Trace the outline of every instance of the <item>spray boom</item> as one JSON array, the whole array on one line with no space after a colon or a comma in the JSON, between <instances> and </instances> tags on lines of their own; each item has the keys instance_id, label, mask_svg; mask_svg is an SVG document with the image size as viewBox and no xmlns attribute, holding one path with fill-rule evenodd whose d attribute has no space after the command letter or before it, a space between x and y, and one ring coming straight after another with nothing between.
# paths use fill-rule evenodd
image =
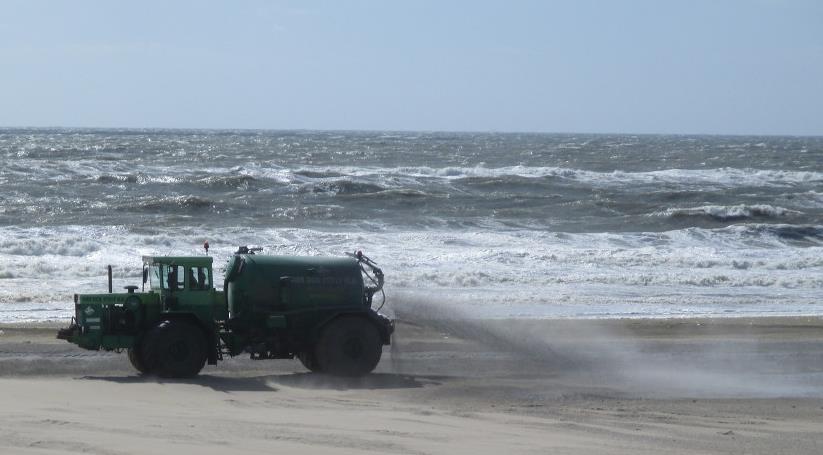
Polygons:
<instances>
[{"instance_id":1,"label":"spray boom","mask_svg":"<svg viewBox=\"0 0 823 455\"><path fill-rule=\"evenodd\" d=\"M381 292L383 299L379 308L378 311L382 308L385 303L385 292L383 291L384 279L384 275L382 271L373 260L363 254L362 251L359 250L354 253L345 253L349 256L355 258L358 262L362 271L366 277L374 286L365 286L365 298L367 303L371 306L373 296L378 292Z\"/></svg>"}]
</instances>

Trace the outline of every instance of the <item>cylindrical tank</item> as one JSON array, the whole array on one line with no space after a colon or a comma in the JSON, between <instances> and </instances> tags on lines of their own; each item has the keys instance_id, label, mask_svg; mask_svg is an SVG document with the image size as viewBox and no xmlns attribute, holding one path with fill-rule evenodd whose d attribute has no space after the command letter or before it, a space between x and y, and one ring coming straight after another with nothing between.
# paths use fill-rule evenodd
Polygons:
<instances>
[{"instance_id":1,"label":"cylindrical tank","mask_svg":"<svg viewBox=\"0 0 823 455\"><path fill-rule=\"evenodd\" d=\"M331 257L306 257L241 254L233 257L227 266L226 279L226 295L230 319L253 319L267 314L326 307L360 307L364 305L364 284L358 262L354 258Z\"/></svg>"}]
</instances>

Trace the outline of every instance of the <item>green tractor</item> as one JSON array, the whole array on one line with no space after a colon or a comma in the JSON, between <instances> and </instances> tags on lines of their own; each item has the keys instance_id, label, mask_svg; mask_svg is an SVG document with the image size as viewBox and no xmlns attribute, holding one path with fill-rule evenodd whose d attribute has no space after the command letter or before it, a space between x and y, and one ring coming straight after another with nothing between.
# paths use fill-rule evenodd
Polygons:
<instances>
[{"instance_id":1,"label":"green tractor","mask_svg":"<svg viewBox=\"0 0 823 455\"><path fill-rule=\"evenodd\" d=\"M383 273L374 262L360 252L344 257L314 257L272 256L256 254L259 250L242 247L228 261L222 291L213 289L213 259L209 256L143 256L143 292L137 292L137 286L126 286L127 293L111 293L111 274L108 294L74 294L75 315L69 328L59 330L57 337L91 350L126 351L132 364L140 373L172 378L196 377L206 363L213 365L225 355L234 356L246 352L254 359L299 359L309 371L345 376L360 376L372 372L381 358L383 345L389 345L394 328L394 322L371 307L373 298L383 287Z\"/></svg>"}]
</instances>

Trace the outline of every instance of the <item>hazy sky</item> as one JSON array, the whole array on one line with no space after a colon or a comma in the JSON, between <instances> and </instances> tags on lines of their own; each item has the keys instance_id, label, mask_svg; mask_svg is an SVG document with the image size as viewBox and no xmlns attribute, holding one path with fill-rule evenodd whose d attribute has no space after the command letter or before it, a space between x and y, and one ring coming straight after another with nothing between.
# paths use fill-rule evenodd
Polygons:
<instances>
[{"instance_id":1,"label":"hazy sky","mask_svg":"<svg viewBox=\"0 0 823 455\"><path fill-rule=\"evenodd\" d=\"M57 126L500 131L775 134L823 134L823 0L546 1L230 1L220 2L0 1L0 126Z\"/></svg>"}]
</instances>

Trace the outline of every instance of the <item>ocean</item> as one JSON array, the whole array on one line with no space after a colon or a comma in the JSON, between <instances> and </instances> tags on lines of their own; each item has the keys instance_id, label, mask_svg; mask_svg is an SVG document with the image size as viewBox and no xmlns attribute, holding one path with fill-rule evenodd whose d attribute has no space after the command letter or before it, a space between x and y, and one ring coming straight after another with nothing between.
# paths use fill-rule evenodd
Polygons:
<instances>
[{"instance_id":1,"label":"ocean","mask_svg":"<svg viewBox=\"0 0 823 455\"><path fill-rule=\"evenodd\" d=\"M73 316L73 293L106 292L106 264L114 267L114 286L140 285L141 254L201 255L203 241L209 241L219 280L226 260L239 245L261 246L266 254L337 255L361 249L385 271L388 311L414 301L483 318L574 318L800 315L823 315L823 137L783 137L392 132L173 130L151 129L0 129L0 322L61 320Z\"/></svg>"}]
</instances>

